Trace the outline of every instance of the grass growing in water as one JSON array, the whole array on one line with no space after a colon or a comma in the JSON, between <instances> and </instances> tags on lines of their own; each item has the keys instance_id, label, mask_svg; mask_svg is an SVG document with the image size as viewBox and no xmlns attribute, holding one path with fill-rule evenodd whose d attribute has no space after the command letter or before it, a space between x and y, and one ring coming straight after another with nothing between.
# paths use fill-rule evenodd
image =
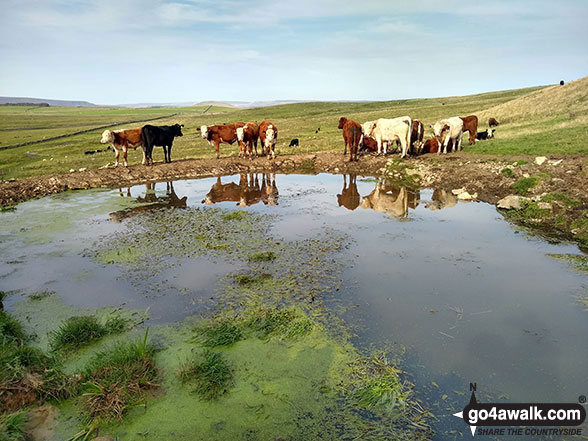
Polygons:
<instances>
[{"instance_id":1,"label":"grass growing in water","mask_svg":"<svg viewBox=\"0 0 588 441\"><path fill-rule=\"evenodd\" d=\"M221 216L223 220L227 221L234 220L241 220L248 216L250 214L246 211L241 210L237 210L226 214L224 214Z\"/></svg>"},{"instance_id":2,"label":"grass growing in water","mask_svg":"<svg viewBox=\"0 0 588 441\"><path fill-rule=\"evenodd\" d=\"M588 257L583 255L571 254L547 254L552 258L568 262L575 270L579 272L588 274Z\"/></svg>"},{"instance_id":3,"label":"grass growing in water","mask_svg":"<svg viewBox=\"0 0 588 441\"><path fill-rule=\"evenodd\" d=\"M276 257L274 252L270 251L266 251L264 252L254 253L250 255L249 256L249 261L256 262L260 262L271 261L275 259Z\"/></svg>"},{"instance_id":4,"label":"grass growing in water","mask_svg":"<svg viewBox=\"0 0 588 441\"><path fill-rule=\"evenodd\" d=\"M535 177L529 177L527 178L522 178L515 182L512 187L515 192L520 195L526 195L530 189L537 185L539 179Z\"/></svg>"},{"instance_id":5,"label":"grass growing in water","mask_svg":"<svg viewBox=\"0 0 588 441\"><path fill-rule=\"evenodd\" d=\"M33 301L39 301L56 293L49 291L41 291L29 295L28 298Z\"/></svg>"},{"instance_id":6,"label":"grass growing in water","mask_svg":"<svg viewBox=\"0 0 588 441\"><path fill-rule=\"evenodd\" d=\"M63 322L59 328L51 333L49 337L51 346L53 350L76 350L107 335L122 332L128 327L128 320L121 317L115 316L109 317L104 324L100 323L96 317L91 316L77 316L71 317Z\"/></svg>"},{"instance_id":7,"label":"grass growing in water","mask_svg":"<svg viewBox=\"0 0 588 441\"><path fill-rule=\"evenodd\" d=\"M82 374L84 382L83 404L89 421L98 418L121 420L126 411L144 402L145 394L147 390L157 386L159 375L153 359L155 349L153 345L147 343L148 330L143 338L134 343L120 343L107 350L96 354L89 362Z\"/></svg>"},{"instance_id":8,"label":"grass growing in water","mask_svg":"<svg viewBox=\"0 0 588 441\"><path fill-rule=\"evenodd\" d=\"M206 347L213 347L230 345L242 339L243 337L243 333L240 326L229 320L223 320L219 322L214 322L200 329L203 338L202 345Z\"/></svg>"},{"instance_id":9,"label":"grass growing in water","mask_svg":"<svg viewBox=\"0 0 588 441\"><path fill-rule=\"evenodd\" d=\"M196 393L205 400L212 400L221 396L227 392L234 384L233 374L229 365L220 352L207 350L202 354L195 357L180 367L178 374L183 383L192 385Z\"/></svg>"},{"instance_id":10,"label":"grass growing in water","mask_svg":"<svg viewBox=\"0 0 588 441\"><path fill-rule=\"evenodd\" d=\"M17 412L15 413L11 413L0 415L0 441L22 441L26 440L24 432L24 426L26 422L26 412Z\"/></svg>"},{"instance_id":11,"label":"grass growing in water","mask_svg":"<svg viewBox=\"0 0 588 441\"><path fill-rule=\"evenodd\" d=\"M10 315L4 311L0 311L0 343L4 344L7 343L18 341L22 342L25 337L21 324Z\"/></svg>"}]
</instances>

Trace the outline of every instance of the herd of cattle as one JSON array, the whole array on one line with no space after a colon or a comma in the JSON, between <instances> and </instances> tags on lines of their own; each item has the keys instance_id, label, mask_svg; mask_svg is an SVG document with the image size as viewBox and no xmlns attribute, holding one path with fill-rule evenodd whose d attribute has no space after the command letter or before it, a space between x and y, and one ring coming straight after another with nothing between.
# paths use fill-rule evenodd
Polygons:
<instances>
[{"instance_id":1,"label":"herd of cattle","mask_svg":"<svg viewBox=\"0 0 588 441\"><path fill-rule=\"evenodd\" d=\"M338 128L342 130L345 147L344 152L345 156L349 147L350 161L357 160L359 151L364 150L375 152L379 155L387 152L387 148L395 143L401 145L401 157L403 158L409 153L413 154L432 153L447 153L447 148L451 147L452 151L461 150L462 135L467 131L469 135L469 145L475 144L476 139L480 140L492 138L496 127L500 123L494 118L489 118L488 122L489 128L483 132L478 132L478 118L474 115L463 117L453 117L441 120L430 126L433 130L433 137L423 142L424 134L424 127L421 121L406 116L389 119L383 118L361 124L344 117L340 118Z\"/></svg>"},{"instance_id":2,"label":"herd of cattle","mask_svg":"<svg viewBox=\"0 0 588 441\"><path fill-rule=\"evenodd\" d=\"M340 118L338 128L342 130L345 147L344 156L350 151L350 161L358 160L358 151L367 151L387 154L388 147L392 148L393 144L400 145L402 159L408 154L418 155L424 153L446 153L449 146L452 151L461 150L462 134L469 131L469 145L474 144L476 140L493 138L494 128L500 123L494 118L490 118L488 122L489 128L483 132L478 132L478 118L474 115L464 117L453 117L441 120L430 126L433 130L433 137L424 141L424 127L421 121L406 116L389 119L383 118L361 124L344 117ZM253 149L258 156L257 145L259 141L269 160L275 158L275 147L278 136L278 129L272 122L265 120L258 124L254 121L207 126L203 125L197 129L210 145L215 147L217 160L220 156L219 147L221 143L232 144L237 141L239 146L239 157L248 157L253 160ZM143 165L153 165L152 154L154 146L162 146L164 151L164 162L171 162L171 151L174 138L183 136L182 129L183 125L175 124L170 126L160 126L146 125L141 128L118 130L105 130L102 134L101 144L111 144L115 151L115 166L119 165L120 152L123 151L124 165L128 166L127 155L128 149L143 148ZM300 141L296 138L290 141L290 146L297 146Z\"/></svg>"}]
</instances>

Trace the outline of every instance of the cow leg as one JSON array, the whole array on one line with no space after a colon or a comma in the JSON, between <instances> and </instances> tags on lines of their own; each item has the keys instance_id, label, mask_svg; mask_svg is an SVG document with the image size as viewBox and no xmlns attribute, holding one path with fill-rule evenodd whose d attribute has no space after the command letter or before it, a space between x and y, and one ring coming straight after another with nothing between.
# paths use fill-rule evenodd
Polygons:
<instances>
[{"instance_id":1,"label":"cow leg","mask_svg":"<svg viewBox=\"0 0 588 441\"><path fill-rule=\"evenodd\" d=\"M119 159L120 151L113 145L115 152L115 167L118 167L119 163Z\"/></svg>"},{"instance_id":2,"label":"cow leg","mask_svg":"<svg viewBox=\"0 0 588 441\"><path fill-rule=\"evenodd\" d=\"M457 146L456 150L460 151L461 150L462 150L461 144L462 142L462 137L460 136L457 141ZM454 143L454 148L455 146L455 141Z\"/></svg>"},{"instance_id":3,"label":"cow leg","mask_svg":"<svg viewBox=\"0 0 588 441\"><path fill-rule=\"evenodd\" d=\"M171 163L171 153L172 145L171 143L168 147L168 163Z\"/></svg>"},{"instance_id":4,"label":"cow leg","mask_svg":"<svg viewBox=\"0 0 588 441\"><path fill-rule=\"evenodd\" d=\"M217 160L218 159L220 158L219 147L220 141L215 141L215 146Z\"/></svg>"},{"instance_id":5,"label":"cow leg","mask_svg":"<svg viewBox=\"0 0 588 441\"><path fill-rule=\"evenodd\" d=\"M123 147L124 166L126 167L128 166L127 155L127 147Z\"/></svg>"},{"instance_id":6,"label":"cow leg","mask_svg":"<svg viewBox=\"0 0 588 441\"><path fill-rule=\"evenodd\" d=\"M146 153L145 148L146 147L142 146L143 159L142 160L142 165L145 165L146 163Z\"/></svg>"},{"instance_id":7,"label":"cow leg","mask_svg":"<svg viewBox=\"0 0 588 441\"><path fill-rule=\"evenodd\" d=\"M344 157L347 153L348 142L346 138L344 136L344 142L345 146L344 151Z\"/></svg>"}]
</instances>

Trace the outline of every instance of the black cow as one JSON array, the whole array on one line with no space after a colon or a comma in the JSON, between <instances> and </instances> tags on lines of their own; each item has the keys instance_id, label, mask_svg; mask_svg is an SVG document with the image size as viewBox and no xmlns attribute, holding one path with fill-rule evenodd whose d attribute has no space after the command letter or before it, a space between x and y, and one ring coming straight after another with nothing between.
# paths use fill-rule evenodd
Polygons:
<instances>
[{"instance_id":1,"label":"black cow","mask_svg":"<svg viewBox=\"0 0 588 441\"><path fill-rule=\"evenodd\" d=\"M478 140L486 140L492 138L493 138L495 129L487 129L486 131L480 132L477 133L476 138Z\"/></svg>"},{"instance_id":2,"label":"black cow","mask_svg":"<svg viewBox=\"0 0 588 441\"><path fill-rule=\"evenodd\" d=\"M160 126L146 125L142 127L141 135L146 154L146 160L147 164L153 164L152 156L153 146L162 146L164 150L164 162L171 162L171 151L174 138L175 137L183 136L181 129L184 126L179 124L175 124L171 126Z\"/></svg>"},{"instance_id":3,"label":"black cow","mask_svg":"<svg viewBox=\"0 0 588 441\"><path fill-rule=\"evenodd\" d=\"M299 139L297 138L295 138L290 141L289 147L296 147L294 146L298 147L299 145Z\"/></svg>"}]
</instances>

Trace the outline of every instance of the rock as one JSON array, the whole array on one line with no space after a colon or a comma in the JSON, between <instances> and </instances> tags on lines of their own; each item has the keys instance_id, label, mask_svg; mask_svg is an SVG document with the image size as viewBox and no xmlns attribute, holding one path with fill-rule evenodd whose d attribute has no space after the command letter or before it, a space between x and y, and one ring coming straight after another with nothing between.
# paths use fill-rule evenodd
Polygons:
<instances>
[{"instance_id":1,"label":"rock","mask_svg":"<svg viewBox=\"0 0 588 441\"><path fill-rule=\"evenodd\" d=\"M514 195L509 195L497 202L497 207L503 209L521 209L521 202L530 200L527 198L522 196Z\"/></svg>"},{"instance_id":2,"label":"rock","mask_svg":"<svg viewBox=\"0 0 588 441\"><path fill-rule=\"evenodd\" d=\"M454 189L452 190L452 194L457 195L462 194L460 193L465 193L466 191L466 189L462 187L463 188L458 189Z\"/></svg>"},{"instance_id":3,"label":"rock","mask_svg":"<svg viewBox=\"0 0 588 441\"><path fill-rule=\"evenodd\" d=\"M87 170L87 168L81 168L80 167L79 172L83 172Z\"/></svg>"},{"instance_id":4,"label":"rock","mask_svg":"<svg viewBox=\"0 0 588 441\"><path fill-rule=\"evenodd\" d=\"M542 165L547 159L548 158L544 156L540 156L535 158L535 163L538 165Z\"/></svg>"},{"instance_id":5,"label":"rock","mask_svg":"<svg viewBox=\"0 0 588 441\"><path fill-rule=\"evenodd\" d=\"M551 203L545 202L538 202L537 205L538 208L541 209L552 210L553 208Z\"/></svg>"},{"instance_id":6,"label":"rock","mask_svg":"<svg viewBox=\"0 0 588 441\"><path fill-rule=\"evenodd\" d=\"M49 439L51 438L57 425L57 419L59 415L59 410L53 406L49 405L45 405L36 409L29 411L27 415L27 420L23 428L23 430L27 436L27 439L34 441L39 441Z\"/></svg>"},{"instance_id":7,"label":"rock","mask_svg":"<svg viewBox=\"0 0 588 441\"><path fill-rule=\"evenodd\" d=\"M579 228L575 228L571 230L571 233L574 235L578 235L581 231L581 229Z\"/></svg>"},{"instance_id":8,"label":"rock","mask_svg":"<svg viewBox=\"0 0 588 441\"><path fill-rule=\"evenodd\" d=\"M524 173L523 176L524 178L528 178L531 176L527 173Z\"/></svg>"},{"instance_id":9,"label":"rock","mask_svg":"<svg viewBox=\"0 0 588 441\"><path fill-rule=\"evenodd\" d=\"M74 169L70 169L69 171L70 173L74 173L76 171Z\"/></svg>"},{"instance_id":10,"label":"rock","mask_svg":"<svg viewBox=\"0 0 588 441\"><path fill-rule=\"evenodd\" d=\"M471 200L476 198L477 197L477 193L476 193L473 195L469 194L469 192L465 191L456 195L459 200Z\"/></svg>"},{"instance_id":11,"label":"rock","mask_svg":"<svg viewBox=\"0 0 588 441\"><path fill-rule=\"evenodd\" d=\"M556 166L563 162L563 159L558 160L550 161L549 160L549 164L554 165L552 166Z\"/></svg>"}]
</instances>

